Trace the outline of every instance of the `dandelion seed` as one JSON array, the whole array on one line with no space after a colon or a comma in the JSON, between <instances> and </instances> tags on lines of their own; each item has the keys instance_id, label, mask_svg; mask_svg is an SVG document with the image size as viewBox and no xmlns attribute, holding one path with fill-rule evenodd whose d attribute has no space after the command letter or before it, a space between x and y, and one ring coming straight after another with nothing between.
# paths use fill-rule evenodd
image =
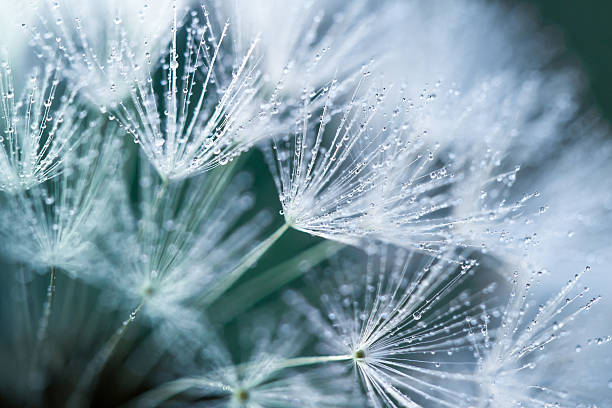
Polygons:
<instances>
[{"instance_id":1,"label":"dandelion seed","mask_svg":"<svg viewBox=\"0 0 612 408\"><path fill-rule=\"evenodd\" d=\"M157 46L160 36L170 25L171 21L167 16L174 9L182 13L182 0L138 0L123 2L113 0L106 2L85 2L70 0L47 1L39 16L39 23L31 27L32 35L36 48L41 57L55 59L58 54L63 58L64 74L74 82L87 82L82 92L91 102L105 111L108 105L117 99L128 95L129 87L123 80L126 73L138 66L142 67L157 56Z\"/></svg>"},{"instance_id":2,"label":"dandelion seed","mask_svg":"<svg viewBox=\"0 0 612 408\"><path fill-rule=\"evenodd\" d=\"M125 79L130 85L131 105L120 102L114 115L127 133L132 136L163 178L174 180L182 179L228 163L266 135L263 129L267 116L264 110L256 109L252 101L260 85L256 61L251 57L258 39L253 40L248 52L240 59L228 49L228 23L219 29L205 11L203 17L194 14L186 28L185 54L180 54L177 43L178 27L176 12L169 46L161 62L163 74L159 86L153 79L154 71L140 70Z\"/></svg>"},{"instance_id":3,"label":"dandelion seed","mask_svg":"<svg viewBox=\"0 0 612 408\"><path fill-rule=\"evenodd\" d=\"M234 278L231 274L250 266L244 264L244 257L260 243L261 234L271 221L269 214L264 211L238 224L238 220L250 210L254 203L253 197L246 190L250 184L250 177L243 173L230 180L231 168L224 168L213 174L202 175L184 182L160 185L150 167L143 163L144 167L139 179L140 197L138 208L132 208L126 200L117 212L113 236L106 246L111 264L98 278L113 285L136 304L143 302L143 312L158 324L167 326L165 331L170 339L177 333L193 333L201 330L198 314L195 308L198 300L224 285L226 278L232 283Z\"/></svg>"},{"instance_id":4,"label":"dandelion seed","mask_svg":"<svg viewBox=\"0 0 612 408\"><path fill-rule=\"evenodd\" d=\"M62 83L57 67L51 64L44 65L40 70L34 70L30 76L22 97L16 96L16 91L13 85L12 70L8 60L3 60L0 69L0 85L2 133L0 135L0 190L15 193L28 189L60 174L62 170L62 161L85 140L82 130L87 114L76 102L75 98L80 86L76 85L72 86ZM64 86L68 87L62 92Z\"/></svg>"},{"instance_id":5,"label":"dandelion seed","mask_svg":"<svg viewBox=\"0 0 612 408\"><path fill-rule=\"evenodd\" d=\"M223 346L223 342L212 333L208 334L201 353L205 359L206 374L186 377L171 381L150 391L139 398L137 406L157 406L178 395L191 401L196 401L202 398L213 400L221 406L255 408L286 406L315 407L325 407L354 406L349 394L336 396L324 393L325 391L347 391L347 382L342 380L324 382L321 374L318 370L302 373L286 368L285 364L303 347L304 341L297 326L286 319L275 327L268 318L256 318L254 323L243 328L239 338L242 347L247 354L247 358L240 364L235 364L229 351Z\"/></svg>"},{"instance_id":6,"label":"dandelion seed","mask_svg":"<svg viewBox=\"0 0 612 408\"><path fill-rule=\"evenodd\" d=\"M359 72L362 66L369 64L371 57L385 55L389 27L393 27L394 15L388 6L380 6L372 13L372 5L364 1L355 1L348 3L340 1L322 1L318 0L296 1L237 0L219 2L217 13L226 13L235 26L234 32L238 50L244 53L248 50L250 39L259 34L262 36L261 55L265 79L282 93L297 95L302 88L305 79L315 87L322 87L334 78L343 80Z\"/></svg>"},{"instance_id":7,"label":"dandelion seed","mask_svg":"<svg viewBox=\"0 0 612 408\"><path fill-rule=\"evenodd\" d=\"M438 147L429 147L422 131L412 127L414 115L418 115L405 100L397 105L398 115L390 116L385 114L386 88L369 88L363 96L357 96L364 80L360 80L349 103L337 105L334 85L316 97L326 99L319 121L312 123L309 119L312 113L308 100L304 102L300 121L295 124L295 135L276 137L266 154L275 179L286 222L296 229L327 238L358 245L370 239L379 240L426 252L436 253L453 246L480 247L482 242L496 242L500 239L494 232L484 233L485 228L493 228L519 216L523 204L530 196L509 204L500 199L495 208L482 207L467 214L455 213L462 200L452 186L464 175L451 164L437 160Z\"/></svg>"},{"instance_id":8,"label":"dandelion seed","mask_svg":"<svg viewBox=\"0 0 612 408\"><path fill-rule=\"evenodd\" d=\"M105 222L105 212L108 208L102 202L109 190L109 175L115 173L118 165L117 154L118 144L112 140L112 130L102 136L99 123L91 122L85 129L72 130L87 142L62 154L62 168L55 168L59 175L52 179L9 197L4 197L4 211L0 216L1 233L12 243L5 249L13 259L41 268L57 267L69 273L78 274L87 269L99 259L93 238Z\"/></svg>"},{"instance_id":9,"label":"dandelion seed","mask_svg":"<svg viewBox=\"0 0 612 408\"><path fill-rule=\"evenodd\" d=\"M582 347L568 344L569 332L575 329L576 322L581 321L585 312L594 304L599 301L600 297L588 298L583 297L587 289L579 290L577 286L586 270L570 280L561 290L539 306L533 297L532 286L538 279L538 273L533 273L522 279L517 274L513 283L514 287L513 293L501 314L501 325L493 334L494 340L488 344L480 366L478 382L481 390L481 406L512 407L518 406L529 407L555 406L572 407L584 404L591 398L582 391L580 378L573 378L572 384L559 377L550 375L561 360L564 367L569 366L573 360L581 357L574 352L582 351ZM578 302L584 303L580 306L574 306Z\"/></svg>"},{"instance_id":10,"label":"dandelion seed","mask_svg":"<svg viewBox=\"0 0 612 408\"><path fill-rule=\"evenodd\" d=\"M486 288L471 294L464 292L454 299L448 296L458 289L459 282L470 273L471 263L464 263L457 272L456 263L432 259L424 260L424 255L383 248L375 251L368 257L365 275L359 267L349 266L335 272L335 281L321 280L317 285L323 293L313 307L300 296L293 292L285 297L293 307L303 310L312 327L312 331L320 336L326 353L343 356L352 361L371 404L378 407L426 406L429 402L441 406L453 407L470 399L469 394L462 391L462 387L470 380L475 364L473 344L485 341L480 328L486 328L488 319L484 303L480 303L479 298L490 289Z\"/></svg>"}]
</instances>

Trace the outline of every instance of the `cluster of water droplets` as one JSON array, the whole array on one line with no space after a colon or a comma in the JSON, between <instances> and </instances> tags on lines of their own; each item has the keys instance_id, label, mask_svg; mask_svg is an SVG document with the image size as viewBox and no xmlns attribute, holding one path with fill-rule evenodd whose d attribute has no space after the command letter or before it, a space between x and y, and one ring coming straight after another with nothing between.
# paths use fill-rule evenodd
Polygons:
<instances>
[{"instance_id":1,"label":"cluster of water droplets","mask_svg":"<svg viewBox=\"0 0 612 408\"><path fill-rule=\"evenodd\" d=\"M61 173L63 163L84 140L83 133L86 128L85 121L87 114L75 99L81 85L62 83L58 67L52 64L43 65L34 69L30 75L21 97L17 97L12 76L12 70L8 60L3 60L0 67L0 88L2 133L0 133L0 190L15 192L25 190L54 177Z\"/></svg>"},{"instance_id":2,"label":"cluster of water droplets","mask_svg":"<svg viewBox=\"0 0 612 408\"><path fill-rule=\"evenodd\" d=\"M374 56L384 55L388 49L389 43L385 41L391 34L384 30L398 17L393 14L391 6L380 5L375 17L371 12L369 2L360 0L351 2L311 0L306 1L288 0L240 0L231 2L216 1L217 12L231 20L236 29L236 42L238 50L247 51L252 36L261 35L261 44L258 53L264 73L264 81L272 86L282 83L280 93L295 98L302 88L305 80L315 87L324 87L333 77L342 80L358 73L361 66L367 63Z\"/></svg>"},{"instance_id":3,"label":"cluster of water droplets","mask_svg":"<svg viewBox=\"0 0 612 408\"><path fill-rule=\"evenodd\" d=\"M267 104L261 110L253 100L258 91L260 75L252 55L257 43L257 38L253 39L244 55L233 52L227 38L229 34L229 23L221 25L203 8L202 13L190 12L187 23L178 23L176 12L166 47L158 63L151 64L149 69L133 70L122 79L130 85L129 102L119 101L109 118L118 122L123 130L133 137L162 177L175 180L185 178L231 162L265 135ZM161 69L161 80L154 79L158 65ZM185 36L185 42L178 43L183 31Z\"/></svg>"},{"instance_id":4,"label":"cluster of water droplets","mask_svg":"<svg viewBox=\"0 0 612 408\"><path fill-rule=\"evenodd\" d=\"M579 381L568 382L563 378L550 378L550 372L558 363L559 358L565 359L567 364L576 364L576 360L569 357L573 353L582 351L582 346L574 344L572 339L576 339L576 326L585 318L584 314L596 303L601 300L601 296L587 297L590 288L586 286L579 288L580 280L591 267L587 267L580 273L576 274L559 291L543 302L538 302L537 289L545 275L541 270L520 274L514 271L510 296L506 305L494 313L494 319L500 319L500 326L492 332L492 341L487 344L481 356L480 368L482 375L480 381L482 403L492 404L496 406L509 407L521 404L528 406L551 406L570 401L574 403L587 402L589 398L573 400L580 393L579 389L588 383ZM605 343L603 337L599 344ZM526 384L529 391L525 392Z\"/></svg>"},{"instance_id":5,"label":"cluster of water droplets","mask_svg":"<svg viewBox=\"0 0 612 408\"><path fill-rule=\"evenodd\" d=\"M31 35L35 51L41 59L55 60L59 55L65 76L76 82L87 82L81 93L92 103L104 111L118 97L123 98L128 94L129 86L122 78L131 70L141 68L147 60L158 55L160 37L165 29L171 22L166 11L171 8L182 10L182 1L166 0L159 0L124 2L109 1L86 6L72 0L43 2L37 11L39 21L25 28Z\"/></svg>"},{"instance_id":6,"label":"cluster of water droplets","mask_svg":"<svg viewBox=\"0 0 612 408\"><path fill-rule=\"evenodd\" d=\"M365 66L351 93L340 92L337 80L323 89L312 91L304 90L303 105L296 116L293 135L286 134L275 137L267 153L279 193L286 221L295 228L323 237L355 244L376 239L406 247L434 253L453 246L474 247L485 250L494 247L523 243L503 227L521 217L524 203L538 193L526 194L511 203L502 193L513 185L519 168L496 174L475 185L480 194L476 207L463 190L473 171L463 161L451 159L440 143L433 143L423 117L431 114L428 104L437 97L423 89L417 103L405 96L389 101L387 96L392 90L366 84L371 71ZM491 186L492 182L504 187ZM400 88L400 96L406 91Z\"/></svg>"},{"instance_id":7,"label":"cluster of water droplets","mask_svg":"<svg viewBox=\"0 0 612 408\"><path fill-rule=\"evenodd\" d=\"M303 312L308 320L314 333L320 337L324 346L323 352L353 356L354 364L366 392L373 404L387 406L404 406L428 400L443 406L456 406L469 398L465 385L471 381L476 357L472 355L476 344L484 345L487 338L486 327L489 319L483 299L495 291L495 283L474 291L461 290L459 294L449 299L449 294L458 291L465 279L472 275L476 261L467 260L459 264L384 246L370 248L365 266L348 262L325 271L315 280L319 298L308 301L296 293L287 294L286 301Z\"/></svg>"}]
</instances>

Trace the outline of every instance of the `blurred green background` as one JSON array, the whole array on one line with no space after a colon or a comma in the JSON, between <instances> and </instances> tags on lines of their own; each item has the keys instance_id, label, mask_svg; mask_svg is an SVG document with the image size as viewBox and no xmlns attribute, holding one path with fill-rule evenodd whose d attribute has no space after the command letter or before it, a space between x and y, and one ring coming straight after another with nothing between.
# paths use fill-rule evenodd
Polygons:
<instances>
[{"instance_id":1,"label":"blurred green background","mask_svg":"<svg viewBox=\"0 0 612 408\"><path fill-rule=\"evenodd\" d=\"M599 107L603 115L608 121L612 120L612 24L610 20L612 16L612 0L507 0L508 4L521 4L532 9L537 13L542 24L556 31L570 52L574 54L576 63L581 67L589 86L590 92L589 98Z\"/></svg>"}]
</instances>

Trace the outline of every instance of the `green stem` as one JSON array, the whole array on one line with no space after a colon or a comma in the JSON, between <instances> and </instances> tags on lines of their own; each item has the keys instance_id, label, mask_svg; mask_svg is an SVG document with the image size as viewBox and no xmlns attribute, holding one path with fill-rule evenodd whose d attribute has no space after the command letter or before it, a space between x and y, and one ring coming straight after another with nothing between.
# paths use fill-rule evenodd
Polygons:
<instances>
[{"instance_id":1,"label":"green stem","mask_svg":"<svg viewBox=\"0 0 612 408\"><path fill-rule=\"evenodd\" d=\"M55 267L52 265L49 282L46 293L46 298L43 307L42 314L39 320L36 336L35 344L30 362L30 386L35 387L38 382L36 378L39 361L43 346L48 335L48 328L54 300L56 273L55 275Z\"/></svg>"},{"instance_id":2,"label":"green stem","mask_svg":"<svg viewBox=\"0 0 612 408\"><path fill-rule=\"evenodd\" d=\"M76 408L84 406L84 400L86 393L90 391L95 385L98 377L112 355L116 347L126 332L131 322L134 321L138 313L142 308L144 303L142 301L130 314L127 319L123 321L121 325L109 339L90 362L87 366L81 378L68 402L67 406Z\"/></svg>"},{"instance_id":3,"label":"green stem","mask_svg":"<svg viewBox=\"0 0 612 408\"><path fill-rule=\"evenodd\" d=\"M165 194L167 191L169 184L169 179L165 177L164 176L162 183L162 185L159 191L157 192L156 197L153 208L153 215L155 215L157 211L162 198Z\"/></svg>"},{"instance_id":4,"label":"green stem","mask_svg":"<svg viewBox=\"0 0 612 408\"><path fill-rule=\"evenodd\" d=\"M352 360L354 357L351 355L335 355L333 356L325 356L303 357L299 357L291 359L283 360L278 363L276 367L277 370L281 370L285 369L305 366L330 362L334 362Z\"/></svg>"},{"instance_id":5,"label":"green stem","mask_svg":"<svg viewBox=\"0 0 612 408\"><path fill-rule=\"evenodd\" d=\"M38 345L42 344L47 336L48 332L49 321L53 305L55 289L55 283L56 277L55 268L53 265L51 268L49 283L47 288L46 297L45 303L43 307L43 313L38 327L37 338Z\"/></svg>"},{"instance_id":6,"label":"green stem","mask_svg":"<svg viewBox=\"0 0 612 408\"><path fill-rule=\"evenodd\" d=\"M162 179L162 184L160 188L155 195L155 200L150 214L153 220L155 220L157 216L157 212L161 203L163 197L166 193L168 189L170 182L168 178L164 177ZM141 225L138 229L138 239L140 242L145 233Z\"/></svg>"},{"instance_id":7,"label":"green stem","mask_svg":"<svg viewBox=\"0 0 612 408\"><path fill-rule=\"evenodd\" d=\"M56 276L54 265L51 269L49 282L46 293L46 298L43 307L42 315L39 321L36 337L36 344L33 355L32 362L33 368L37 365L41 349L48 335L49 322L53 306Z\"/></svg>"},{"instance_id":8,"label":"green stem","mask_svg":"<svg viewBox=\"0 0 612 408\"><path fill-rule=\"evenodd\" d=\"M201 301L204 306L208 306L213 303L235 283L248 269L252 267L285 232L289 227L289 225L285 223L268 237L249 252L232 271L218 281L217 284L202 297Z\"/></svg>"},{"instance_id":9,"label":"green stem","mask_svg":"<svg viewBox=\"0 0 612 408\"><path fill-rule=\"evenodd\" d=\"M278 265L260 274L230 291L226 299L222 299L213 306L213 313L217 320L223 322L227 322L246 310L263 298L306 273L310 269L299 266L306 261L310 267L317 265L339 251L344 248L344 244L326 240L304 251L297 256ZM235 299L240 299L240 302L235 302Z\"/></svg>"}]
</instances>

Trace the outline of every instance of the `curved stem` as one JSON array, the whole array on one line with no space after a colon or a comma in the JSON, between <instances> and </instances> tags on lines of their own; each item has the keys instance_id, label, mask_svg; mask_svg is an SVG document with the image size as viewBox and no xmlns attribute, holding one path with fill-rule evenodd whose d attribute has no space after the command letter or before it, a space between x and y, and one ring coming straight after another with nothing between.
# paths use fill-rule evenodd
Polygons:
<instances>
[{"instance_id":1,"label":"curved stem","mask_svg":"<svg viewBox=\"0 0 612 408\"><path fill-rule=\"evenodd\" d=\"M83 405L85 394L91 390L95 385L98 377L112 355L119 342L126 332L131 322L134 321L138 313L142 308L144 303L142 301L130 314L128 318L122 322L122 324L108 340L95 356L88 364L81 378L67 404L70 407L82 407Z\"/></svg>"},{"instance_id":2,"label":"curved stem","mask_svg":"<svg viewBox=\"0 0 612 408\"><path fill-rule=\"evenodd\" d=\"M285 232L290 226L286 223L285 223L263 241L254 248L245 256L243 258L237 266L224 277L218 281L218 283L205 293L201 300L202 304L207 306L213 303L224 293L250 268L263 256L266 252Z\"/></svg>"}]
</instances>

